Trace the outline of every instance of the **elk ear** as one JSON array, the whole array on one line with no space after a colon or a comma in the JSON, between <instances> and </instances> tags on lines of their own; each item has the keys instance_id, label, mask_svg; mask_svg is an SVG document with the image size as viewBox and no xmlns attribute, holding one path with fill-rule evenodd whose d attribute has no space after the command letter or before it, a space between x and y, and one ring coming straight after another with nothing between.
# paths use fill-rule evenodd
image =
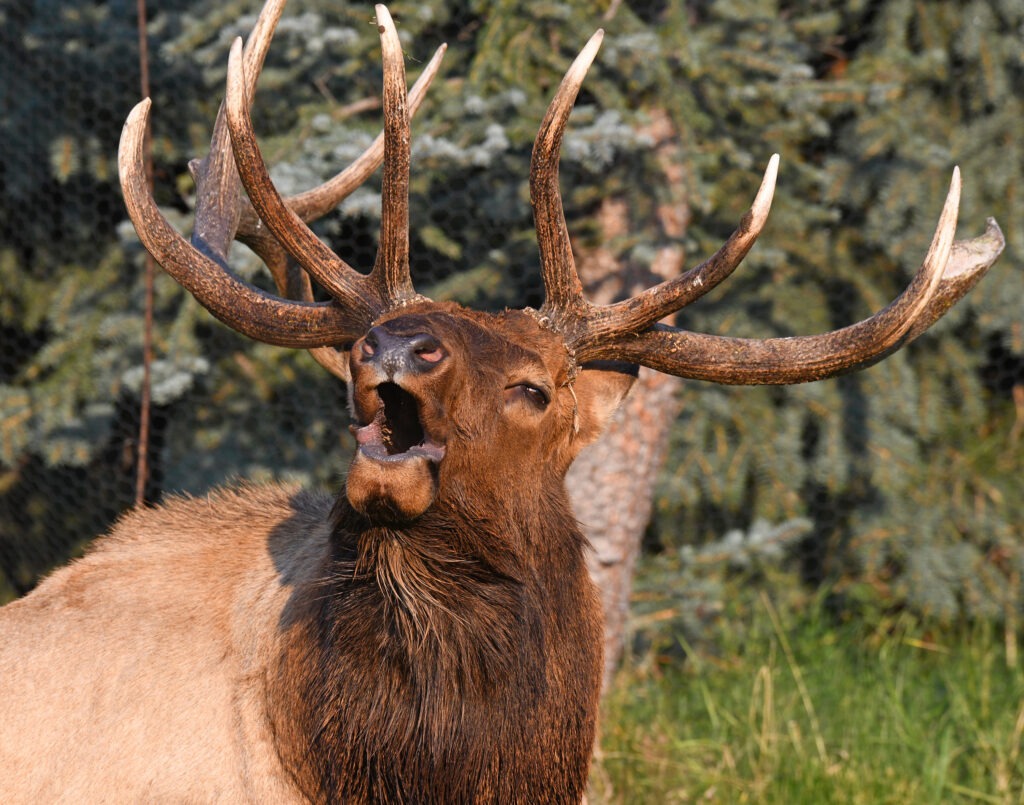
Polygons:
<instances>
[{"instance_id":1,"label":"elk ear","mask_svg":"<svg viewBox=\"0 0 1024 805\"><path fill-rule=\"evenodd\" d=\"M573 445L577 450L597 439L604 429L610 418L631 388L637 376L638 366L634 364L614 361L595 361L583 365L574 383L574 390L577 398L579 428Z\"/></svg>"}]
</instances>

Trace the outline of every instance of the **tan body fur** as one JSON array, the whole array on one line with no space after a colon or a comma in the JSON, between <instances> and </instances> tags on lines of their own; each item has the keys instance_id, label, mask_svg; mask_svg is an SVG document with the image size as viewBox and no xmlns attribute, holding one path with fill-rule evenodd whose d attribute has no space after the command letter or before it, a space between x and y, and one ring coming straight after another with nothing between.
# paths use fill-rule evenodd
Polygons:
<instances>
[{"instance_id":1,"label":"tan body fur","mask_svg":"<svg viewBox=\"0 0 1024 805\"><path fill-rule=\"evenodd\" d=\"M302 798L278 760L265 708L267 672L274 659L276 627L296 581L308 581L326 550L330 498L278 487L219 492L206 499L175 499L163 508L129 514L82 559L54 573L33 594L6 607L0 620L0 796L5 803L132 801L302 802Z\"/></svg>"}]
</instances>

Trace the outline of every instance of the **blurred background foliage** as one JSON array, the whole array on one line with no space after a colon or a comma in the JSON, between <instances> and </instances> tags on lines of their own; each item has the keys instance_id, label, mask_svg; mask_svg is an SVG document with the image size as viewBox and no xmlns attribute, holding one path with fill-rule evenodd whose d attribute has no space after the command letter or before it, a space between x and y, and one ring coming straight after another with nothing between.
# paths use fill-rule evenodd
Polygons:
<instances>
[{"instance_id":1,"label":"blurred background foliage","mask_svg":"<svg viewBox=\"0 0 1024 805\"><path fill-rule=\"evenodd\" d=\"M652 110L667 114L679 134L689 222L681 243L691 266L716 249L749 205L771 153L783 155L773 214L760 242L731 280L678 317L687 329L756 337L812 333L842 326L879 309L899 292L924 256L954 163L964 171L960 237L979 235L988 214L997 217L1008 238L1007 252L985 280L925 337L870 370L839 379L790 388L725 388L689 381L657 494L637 603L640 624L669 622L694 642L720 617L729 586L764 585L797 601L822 589L837 613L896 611L949 621L993 619L1017 628L1024 570L1024 317L1024 157L1019 130L1024 114L1024 2L1017 0L698 1L654 0L549 3L420 0L392 4L413 78L442 40L450 44L444 67L414 123L412 210L413 276L425 294L489 308L539 303L538 264L526 183L532 140L551 93L574 54L598 26L608 35L574 113L564 150L562 184L570 225L579 244L595 245L599 201L622 197L642 222L669 198L651 150ZM0 8L0 503L0 601L25 593L48 568L76 553L133 501L143 321L143 255L121 205L115 153L121 123L139 95L135 3L70 0L7 0ZM348 454L343 386L305 355L249 343L212 320L168 276L157 275L150 501L177 490L198 493L233 477L286 478L336 487ZM359 153L379 131L379 46L369 3L293 0L280 26L258 92L254 116L276 182L286 194L320 183ZM172 220L188 229L193 190L186 163L204 152L220 97L229 42L249 29L258 9L253 0L158 0L149 6L156 195ZM316 228L350 264L370 266L380 219L377 176ZM625 261L649 264L667 237L652 222L606 244ZM236 244L232 265L269 290L270 278Z\"/></svg>"}]
</instances>

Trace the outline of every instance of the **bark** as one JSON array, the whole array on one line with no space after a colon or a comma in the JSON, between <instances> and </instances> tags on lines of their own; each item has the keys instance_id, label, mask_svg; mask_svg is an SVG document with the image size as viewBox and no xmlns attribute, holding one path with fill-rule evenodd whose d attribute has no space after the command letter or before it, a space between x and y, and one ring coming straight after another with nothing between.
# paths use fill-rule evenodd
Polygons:
<instances>
[{"instance_id":1,"label":"bark","mask_svg":"<svg viewBox=\"0 0 1024 805\"><path fill-rule=\"evenodd\" d=\"M652 508L655 481L664 461L668 431L679 409L677 394L679 379L642 369L637 383L601 439L584 450L571 468L567 482L576 515L594 548L588 562L591 574L600 589L605 619L605 688L617 666L623 651L635 563Z\"/></svg>"},{"instance_id":2,"label":"bark","mask_svg":"<svg viewBox=\"0 0 1024 805\"><path fill-rule=\"evenodd\" d=\"M652 509L655 481L665 459L669 430L679 410L678 391L681 380L643 368L636 385L611 422L604 436L581 453L568 473L567 483L575 513L594 548L589 560L590 571L601 592L605 618L605 688L623 653L635 564ZM602 246L590 248L574 243L578 271L591 301L607 303L682 272L685 255L678 244L684 234L690 211L685 201L684 175L677 132L666 114L652 113L650 126L644 132L654 139L656 159L668 191L666 203L657 209L657 223L664 241L651 266L635 267L614 253L614 242L639 226L631 217L627 203L621 199L608 199L602 204L598 216Z\"/></svg>"}]
</instances>

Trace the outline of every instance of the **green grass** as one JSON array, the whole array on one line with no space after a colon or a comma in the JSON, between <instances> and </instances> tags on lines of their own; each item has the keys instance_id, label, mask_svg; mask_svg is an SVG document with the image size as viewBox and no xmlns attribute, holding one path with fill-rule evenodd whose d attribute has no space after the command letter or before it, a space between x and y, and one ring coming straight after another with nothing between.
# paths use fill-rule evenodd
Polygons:
<instances>
[{"instance_id":1,"label":"green grass","mask_svg":"<svg viewBox=\"0 0 1024 805\"><path fill-rule=\"evenodd\" d=\"M860 623L833 623L816 605L782 618L767 596L761 593L745 612L745 622L732 629L727 618L714 652L687 650L685 658L653 655L621 672L605 702L600 748L595 761L589 797L591 805L606 803L741 802L774 803L1024 803L1024 677L1016 653L1016 644L994 626L929 631L911 619L882 619L871 629Z\"/></svg>"}]
</instances>

